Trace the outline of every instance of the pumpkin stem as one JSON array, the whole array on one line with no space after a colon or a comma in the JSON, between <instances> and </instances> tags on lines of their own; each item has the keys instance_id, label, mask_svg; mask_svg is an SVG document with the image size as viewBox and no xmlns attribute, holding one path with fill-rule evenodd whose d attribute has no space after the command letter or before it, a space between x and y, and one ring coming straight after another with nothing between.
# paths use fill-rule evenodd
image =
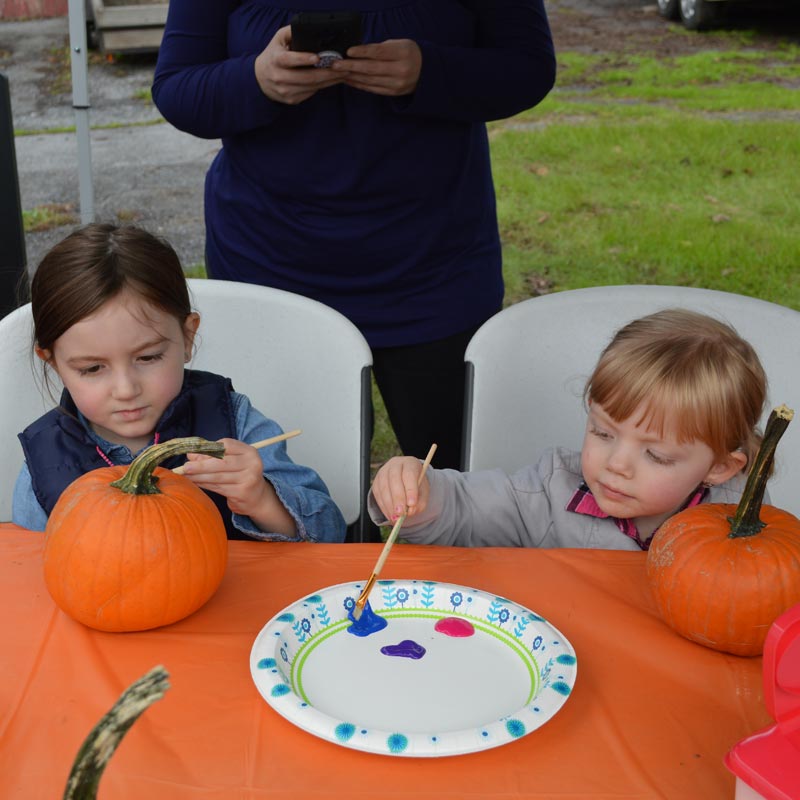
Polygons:
<instances>
[{"instance_id":1,"label":"pumpkin stem","mask_svg":"<svg viewBox=\"0 0 800 800\"><path fill-rule=\"evenodd\" d=\"M794 416L794 412L785 405L773 409L768 419L761 445L751 467L743 493L734 516L729 519L731 526L729 538L745 537L757 534L765 525L759 517L767 482L774 459L777 444Z\"/></svg>"},{"instance_id":2,"label":"pumpkin stem","mask_svg":"<svg viewBox=\"0 0 800 800\"><path fill-rule=\"evenodd\" d=\"M168 674L163 666L156 666L129 686L122 694L114 705L95 726L81 745L70 773L62 800L95 800L100 780L107 764L123 737L144 711L153 703L162 698L169 687Z\"/></svg>"},{"instance_id":3,"label":"pumpkin stem","mask_svg":"<svg viewBox=\"0 0 800 800\"><path fill-rule=\"evenodd\" d=\"M125 475L110 484L124 492L137 495L146 494L160 494L157 484L158 478L152 474L157 465L171 456L189 453L204 453L220 459L224 456L224 445L218 442L209 441L200 437L185 437L172 439L162 443L152 445L140 453L130 465Z\"/></svg>"}]
</instances>

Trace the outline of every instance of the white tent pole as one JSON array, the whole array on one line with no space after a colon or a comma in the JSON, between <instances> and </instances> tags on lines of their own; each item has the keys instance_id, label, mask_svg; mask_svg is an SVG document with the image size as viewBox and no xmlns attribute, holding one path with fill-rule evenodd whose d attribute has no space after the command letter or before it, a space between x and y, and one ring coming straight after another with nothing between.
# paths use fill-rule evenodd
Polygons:
<instances>
[{"instance_id":1,"label":"white tent pole","mask_svg":"<svg viewBox=\"0 0 800 800\"><path fill-rule=\"evenodd\" d=\"M77 138L80 215L82 224L88 224L94 220L94 201L92 176L89 115L88 68L88 51L84 0L68 0L69 31L73 104L76 116L76 132Z\"/></svg>"}]
</instances>

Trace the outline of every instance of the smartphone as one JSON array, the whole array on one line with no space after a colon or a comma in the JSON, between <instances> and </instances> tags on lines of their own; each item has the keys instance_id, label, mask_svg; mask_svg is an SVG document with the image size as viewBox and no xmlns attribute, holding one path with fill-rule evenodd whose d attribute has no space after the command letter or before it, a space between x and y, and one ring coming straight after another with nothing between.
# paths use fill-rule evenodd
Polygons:
<instances>
[{"instance_id":1,"label":"smartphone","mask_svg":"<svg viewBox=\"0 0 800 800\"><path fill-rule=\"evenodd\" d=\"M328 67L334 61L345 57L348 48L362 42L362 20L360 12L350 11L339 11L335 12L300 12L291 17L291 51L313 52L320 55L320 62L315 66Z\"/></svg>"}]
</instances>

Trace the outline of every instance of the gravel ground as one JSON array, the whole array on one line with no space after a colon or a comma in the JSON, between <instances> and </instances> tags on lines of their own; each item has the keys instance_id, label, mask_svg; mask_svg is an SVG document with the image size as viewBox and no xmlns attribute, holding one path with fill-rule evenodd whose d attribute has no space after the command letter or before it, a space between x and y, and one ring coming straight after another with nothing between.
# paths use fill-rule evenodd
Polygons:
<instances>
[{"instance_id":1,"label":"gravel ground","mask_svg":"<svg viewBox=\"0 0 800 800\"><path fill-rule=\"evenodd\" d=\"M155 64L155 56L128 57L114 64L93 53L89 70L91 153L95 216L96 220L135 222L171 240L186 267L204 260L203 184L205 172L219 147L219 141L194 138L163 122L153 104L142 99L142 93L150 88ZM75 126L69 69L64 62L64 46L69 42L66 17L46 20L0 23L0 70L10 82L14 128L18 131L42 131ZM80 222L77 140L74 132L17 135L15 145L22 208L31 209L47 204L57 204L73 215L74 222L25 235L28 266L33 269L50 247Z\"/></svg>"},{"instance_id":2,"label":"gravel ground","mask_svg":"<svg viewBox=\"0 0 800 800\"><path fill-rule=\"evenodd\" d=\"M160 120L157 110L140 96L151 85L155 56L127 57L114 63L94 54L90 61L89 78L92 172L96 220L133 221L171 240L187 267L204 260L203 185L205 171L219 148L219 141L202 140L177 131L168 124L143 124ZM653 0L549 0L547 6L557 49L615 53L647 52L670 56L716 47L730 47L730 39L718 33L693 34L660 18ZM40 131L75 125L69 69L65 62L68 28L66 17L36 21L0 22L0 71L9 79L15 130ZM71 223L26 235L27 260L32 269L46 252L79 222L79 206L76 134L69 132L16 136L15 145L22 207L29 210L45 204L58 204L74 216ZM768 11L746 6L732 8L727 28L755 30L750 42L757 47L781 47L788 43L800 43L800 7L794 1Z\"/></svg>"}]
</instances>

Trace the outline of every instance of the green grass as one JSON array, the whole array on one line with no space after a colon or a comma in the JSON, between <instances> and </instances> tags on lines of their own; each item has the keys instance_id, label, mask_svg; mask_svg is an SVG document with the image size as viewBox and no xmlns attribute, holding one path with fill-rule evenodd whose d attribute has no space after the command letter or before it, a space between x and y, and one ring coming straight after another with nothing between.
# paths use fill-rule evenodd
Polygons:
<instances>
[{"instance_id":1,"label":"green grass","mask_svg":"<svg viewBox=\"0 0 800 800\"><path fill-rule=\"evenodd\" d=\"M507 304L531 295L538 286L556 290L622 283L656 283L701 286L752 295L800 309L800 205L795 181L800 161L800 48L792 46L766 52L740 49L727 52L709 51L667 60L641 56L617 56L562 53L559 57L559 85L539 107L491 126L491 145L504 257Z\"/></svg>"},{"instance_id":2,"label":"green grass","mask_svg":"<svg viewBox=\"0 0 800 800\"><path fill-rule=\"evenodd\" d=\"M22 212L23 220L23 227L25 232L36 232L66 225L78 225L79 217L71 204L45 204Z\"/></svg>"},{"instance_id":3,"label":"green grass","mask_svg":"<svg viewBox=\"0 0 800 800\"><path fill-rule=\"evenodd\" d=\"M724 51L710 50L674 58L661 58L633 55L559 53L558 87L539 106L520 115L517 119L540 118L544 115L564 113L589 113L607 116L650 115L653 104L687 112L720 112L800 109L800 46L788 46L778 50L763 51L745 50Z\"/></svg>"},{"instance_id":4,"label":"green grass","mask_svg":"<svg viewBox=\"0 0 800 800\"><path fill-rule=\"evenodd\" d=\"M147 127L157 125L165 124L165 120L161 118L133 122L117 123L91 124L91 130L111 130L130 127ZM15 129L14 132L15 137L38 135L66 133L74 133L76 129L75 125L62 126L39 129Z\"/></svg>"},{"instance_id":5,"label":"green grass","mask_svg":"<svg viewBox=\"0 0 800 800\"><path fill-rule=\"evenodd\" d=\"M800 197L795 188L795 170L786 166L800 164L800 143L795 122L728 122L675 114L650 121L601 121L590 125L550 124L533 132L508 129L496 134L491 145L510 300L520 299L528 273L546 273L559 289L618 283L658 283L696 285L759 296L800 308Z\"/></svg>"}]
</instances>

